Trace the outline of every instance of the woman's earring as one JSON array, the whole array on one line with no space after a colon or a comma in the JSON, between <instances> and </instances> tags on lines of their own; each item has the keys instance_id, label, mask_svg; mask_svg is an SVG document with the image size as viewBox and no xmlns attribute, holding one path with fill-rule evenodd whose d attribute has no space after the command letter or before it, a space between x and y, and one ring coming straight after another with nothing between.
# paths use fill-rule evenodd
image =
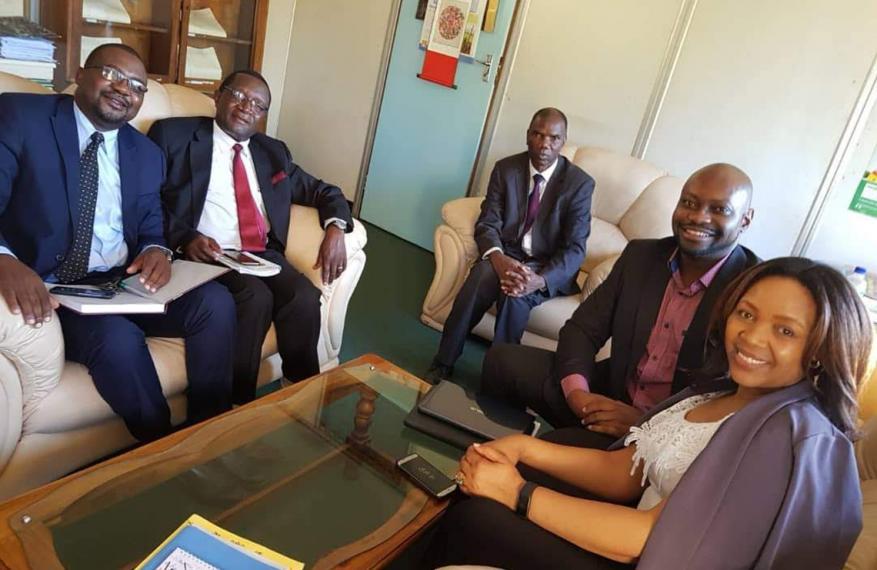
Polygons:
<instances>
[{"instance_id":1,"label":"woman's earring","mask_svg":"<svg viewBox=\"0 0 877 570\"><path fill-rule=\"evenodd\" d=\"M817 359L815 358L811 360L809 367L808 374L814 387L817 387L819 379L820 374L823 370L822 363Z\"/></svg>"}]
</instances>

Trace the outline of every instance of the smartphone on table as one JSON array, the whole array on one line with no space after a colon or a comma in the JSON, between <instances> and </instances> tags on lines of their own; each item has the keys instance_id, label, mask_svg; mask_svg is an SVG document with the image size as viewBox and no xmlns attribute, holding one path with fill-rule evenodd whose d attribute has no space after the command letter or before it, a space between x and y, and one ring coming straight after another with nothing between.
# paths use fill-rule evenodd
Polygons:
<instances>
[{"instance_id":1,"label":"smartphone on table","mask_svg":"<svg viewBox=\"0 0 877 570\"><path fill-rule=\"evenodd\" d=\"M457 487L456 483L437 468L416 453L414 453L398 460L397 465L400 469L410 476L419 486L428 492L434 497L439 498L445 497L454 491Z\"/></svg>"},{"instance_id":2,"label":"smartphone on table","mask_svg":"<svg viewBox=\"0 0 877 570\"><path fill-rule=\"evenodd\" d=\"M111 299L115 296L115 292L111 290L97 289L86 289L62 286L54 286L49 289L50 294L81 297L95 299Z\"/></svg>"},{"instance_id":3,"label":"smartphone on table","mask_svg":"<svg viewBox=\"0 0 877 570\"><path fill-rule=\"evenodd\" d=\"M242 265L251 266L256 266L261 265L259 261L252 258L240 251L224 250L223 253L224 256Z\"/></svg>"}]
</instances>

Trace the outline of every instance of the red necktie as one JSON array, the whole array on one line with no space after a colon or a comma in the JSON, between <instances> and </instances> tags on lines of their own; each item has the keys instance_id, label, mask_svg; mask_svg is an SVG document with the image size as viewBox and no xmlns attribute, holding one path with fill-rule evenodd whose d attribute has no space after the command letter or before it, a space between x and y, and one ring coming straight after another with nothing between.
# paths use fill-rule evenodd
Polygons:
<instances>
[{"instance_id":1,"label":"red necktie","mask_svg":"<svg viewBox=\"0 0 877 570\"><path fill-rule=\"evenodd\" d=\"M240 144L234 144L233 170L234 186L242 251L260 252L265 250L266 238L265 223L256 205L251 192L247 174L240 154L242 149Z\"/></svg>"},{"instance_id":2,"label":"red necktie","mask_svg":"<svg viewBox=\"0 0 877 570\"><path fill-rule=\"evenodd\" d=\"M522 235L527 233L530 229L535 221L538 214L540 202L540 192L544 182L544 177L540 174L536 174L533 176L534 182L534 186L529 198L527 211Z\"/></svg>"}]
</instances>

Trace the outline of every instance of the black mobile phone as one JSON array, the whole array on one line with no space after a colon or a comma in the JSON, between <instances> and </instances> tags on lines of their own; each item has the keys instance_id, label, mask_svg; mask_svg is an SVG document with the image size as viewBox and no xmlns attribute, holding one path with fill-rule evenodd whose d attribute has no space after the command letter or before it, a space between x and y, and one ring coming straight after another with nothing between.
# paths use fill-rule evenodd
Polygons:
<instances>
[{"instance_id":1,"label":"black mobile phone","mask_svg":"<svg viewBox=\"0 0 877 570\"><path fill-rule=\"evenodd\" d=\"M406 473L421 487L437 498L443 498L456 490L457 486L453 480L449 478L435 467L416 453L397 460L397 466Z\"/></svg>"},{"instance_id":2,"label":"black mobile phone","mask_svg":"<svg viewBox=\"0 0 877 570\"><path fill-rule=\"evenodd\" d=\"M81 297L96 299L111 299L115 296L115 292L110 290L96 289L84 289L62 286L55 286L49 289L49 292L56 295L61 295Z\"/></svg>"},{"instance_id":3,"label":"black mobile phone","mask_svg":"<svg viewBox=\"0 0 877 570\"><path fill-rule=\"evenodd\" d=\"M242 265L255 266L260 265L259 261L253 259L242 252L234 251L224 251L223 254L230 259Z\"/></svg>"}]
</instances>

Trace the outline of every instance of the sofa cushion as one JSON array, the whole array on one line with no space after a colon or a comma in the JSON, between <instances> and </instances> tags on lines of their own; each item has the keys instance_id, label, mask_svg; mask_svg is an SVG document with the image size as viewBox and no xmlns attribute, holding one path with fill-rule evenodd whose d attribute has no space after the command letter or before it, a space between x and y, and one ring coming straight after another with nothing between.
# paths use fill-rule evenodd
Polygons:
<instances>
[{"instance_id":1,"label":"sofa cushion","mask_svg":"<svg viewBox=\"0 0 877 570\"><path fill-rule=\"evenodd\" d=\"M664 237L672 233L671 220L673 212L678 201L684 181L672 176L662 176L648 185L643 192L624 215L619 224L620 229L628 240Z\"/></svg>"},{"instance_id":2,"label":"sofa cushion","mask_svg":"<svg viewBox=\"0 0 877 570\"><path fill-rule=\"evenodd\" d=\"M580 295L571 295L556 297L538 306L531 311L527 327L527 331L557 341L560 329L580 304Z\"/></svg>"},{"instance_id":3,"label":"sofa cushion","mask_svg":"<svg viewBox=\"0 0 877 570\"><path fill-rule=\"evenodd\" d=\"M872 570L877 568L877 480L862 481L863 507L863 528L845 565L845 570Z\"/></svg>"},{"instance_id":4,"label":"sofa cushion","mask_svg":"<svg viewBox=\"0 0 877 570\"><path fill-rule=\"evenodd\" d=\"M596 185L592 203L592 214L614 225L618 224L620 220L644 189L657 178L666 175L666 172L647 162L609 150L595 147L579 147L576 152L574 162L594 178Z\"/></svg>"},{"instance_id":5,"label":"sofa cushion","mask_svg":"<svg viewBox=\"0 0 877 570\"><path fill-rule=\"evenodd\" d=\"M591 232L586 244L586 257L582 265L583 271L590 272L607 259L616 256L626 247L628 240L618 227L597 217L592 217L591 224Z\"/></svg>"}]
</instances>

